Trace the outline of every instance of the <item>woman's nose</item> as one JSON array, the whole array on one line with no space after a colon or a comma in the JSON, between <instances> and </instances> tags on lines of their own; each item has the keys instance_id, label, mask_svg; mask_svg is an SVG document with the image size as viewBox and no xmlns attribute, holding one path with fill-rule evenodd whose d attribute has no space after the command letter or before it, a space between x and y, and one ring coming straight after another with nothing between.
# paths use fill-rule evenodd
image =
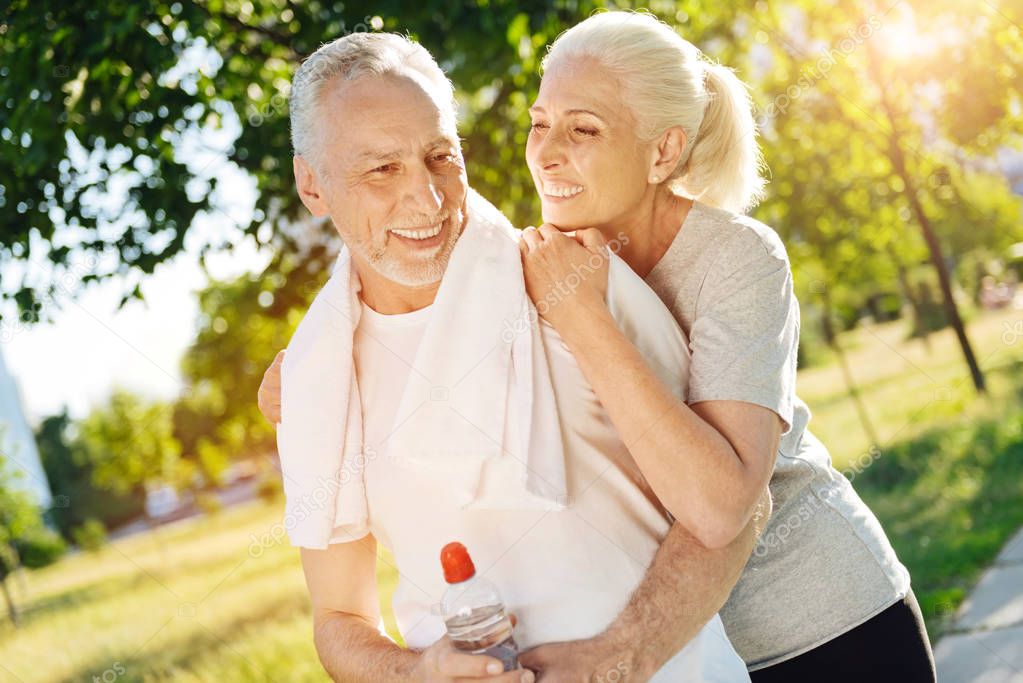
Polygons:
<instances>
[{"instance_id":1,"label":"woman's nose","mask_svg":"<svg viewBox=\"0 0 1023 683\"><path fill-rule=\"evenodd\" d=\"M538 160L541 167L545 170L550 170L555 169L564 164L565 160L565 154L562 136L553 130L551 130L542 142L538 154Z\"/></svg>"}]
</instances>

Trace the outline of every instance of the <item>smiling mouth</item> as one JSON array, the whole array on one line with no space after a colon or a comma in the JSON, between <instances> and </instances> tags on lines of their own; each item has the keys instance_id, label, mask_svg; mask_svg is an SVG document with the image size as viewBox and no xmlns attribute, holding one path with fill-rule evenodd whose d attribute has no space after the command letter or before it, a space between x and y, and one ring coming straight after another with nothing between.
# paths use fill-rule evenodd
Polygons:
<instances>
[{"instance_id":1,"label":"smiling mouth","mask_svg":"<svg viewBox=\"0 0 1023 683\"><path fill-rule=\"evenodd\" d=\"M553 198L572 198L583 192L585 188L580 185L549 185L544 188L545 196Z\"/></svg>"},{"instance_id":2,"label":"smiling mouth","mask_svg":"<svg viewBox=\"0 0 1023 683\"><path fill-rule=\"evenodd\" d=\"M425 240L436 236L441 232L443 225L443 220L434 226L420 229L392 229L390 232L402 237L415 240Z\"/></svg>"}]
</instances>

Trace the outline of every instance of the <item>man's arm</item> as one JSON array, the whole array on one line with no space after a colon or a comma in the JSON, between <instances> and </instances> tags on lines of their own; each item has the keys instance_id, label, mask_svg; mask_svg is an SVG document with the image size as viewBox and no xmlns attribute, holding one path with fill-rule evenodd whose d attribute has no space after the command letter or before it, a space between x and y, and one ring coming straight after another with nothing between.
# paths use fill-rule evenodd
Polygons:
<instances>
[{"instance_id":1,"label":"man's arm","mask_svg":"<svg viewBox=\"0 0 1023 683\"><path fill-rule=\"evenodd\" d=\"M420 658L416 653L404 650L378 632L379 610L376 577L376 541L371 535L350 543L331 545L325 550L301 549L303 569L312 602L315 646L323 667L334 681L366 682L383 680L412 681L411 673Z\"/></svg>"},{"instance_id":2,"label":"man's arm","mask_svg":"<svg viewBox=\"0 0 1023 683\"><path fill-rule=\"evenodd\" d=\"M593 639L539 646L519 657L523 664L541 672L537 683L562 683L607 680L614 669L624 681L646 681L687 644L723 606L740 576L771 511L770 492L765 489L753 519L732 543L720 549L708 549L676 522L662 543L644 578L617 619L601 634Z\"/></svg>"},{"instance_id":3,"label":"man's arm","mask_svg":"<svg viewBox=\"0 0 1023 683\"><path fill-rule=\"evenodd\" d=\"M532 675L521 671L503 672L503 664L495 658L457 652L446 636L421 653L401 648L379 632L377 626L380 617L376 579L376 540L370 535L357 541L329 546L326 550L301 549L303 568L312 603L314 623L314 641L321 663L333 681L348 683L450 683L454 681L478 681L482 683L518 683L532 680Z\"/></svg>"},{"instance_id":4,"label":"man's arm","mask_svg":"<svg viewBox=\"0 0 1023 683\"><path fill-rule=\"evenodd\" d=\"M770 492L766 488L754 516L738 537L730 545L719 549L708 549L677 522L673 525L657 553L643 581L633 594L624 610L604 634L611 643L630 644L631 648L638 650L637 644L642 643L642 651L633 653L635 658L642 654L648 661L637 661L637 669L650 677L688 643L724 605L741 575L771 512Z\"/></svg>"}]
</instances>

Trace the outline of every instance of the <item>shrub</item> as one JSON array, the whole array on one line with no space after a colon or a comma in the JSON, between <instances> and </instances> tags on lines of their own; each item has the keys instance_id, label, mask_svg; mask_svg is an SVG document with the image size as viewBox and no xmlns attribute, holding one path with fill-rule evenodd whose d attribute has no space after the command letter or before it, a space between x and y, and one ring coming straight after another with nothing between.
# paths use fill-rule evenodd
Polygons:
<instances>
[{"instance_id":1,"label":"shrub","mask_svg":"<svg viewBox=\"0 0 1023 683\"><path fill-rule=\"evenodd\" d=\"M73 528L71 533L75 543L80 549L93 552L97 551L105 545L107 541L107 537L106 528L100 520L93 518L88 518L84 523L77 527Z\"/></svg>"},{"instance_id":2,"label":"shrub","mask_svg":"<svg viewBox=\"0 0 1023 683\"><path fill-rule=\"evenodd\" d=\"M54 563L67 552L67 545L58 533L46 527L38 527L19 538L15 544L23 567L32 569L44 567Z\"/></svg>"}]
</instances>

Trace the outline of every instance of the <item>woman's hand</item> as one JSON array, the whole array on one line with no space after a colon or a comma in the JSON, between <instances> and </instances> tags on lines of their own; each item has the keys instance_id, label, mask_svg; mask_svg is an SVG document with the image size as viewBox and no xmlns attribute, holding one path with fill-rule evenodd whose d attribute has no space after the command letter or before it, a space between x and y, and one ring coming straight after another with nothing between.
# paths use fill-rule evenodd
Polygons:
<instances>
[{"instance_id":1,"label":"woman's hand","mask_svg":"<svg viewBox=\"0 0 1023 683\"><path fill-rule=\"evenodd\" d=\"M257 394L257 401L260 412L268 422L274 425L279 424L281 417L281 368L285 355L285 351L281 349L265 372Z\"/></svg>"},{"instance_id":2,"label":"woman's hand","mask_svg":"<svg viewBox=\"0 0 1023 683\"><path fill-rule=\"evenodd\" d=\"M573 309L583 306L598 310L606 306L605 299L607 288L609 265L605 240L597 229L578 230L573 234L563 233L547 223L537 228L529 227L523 230L520 241L526 288L540 315L561 331Z\"/></svg>"}]
</instances>

